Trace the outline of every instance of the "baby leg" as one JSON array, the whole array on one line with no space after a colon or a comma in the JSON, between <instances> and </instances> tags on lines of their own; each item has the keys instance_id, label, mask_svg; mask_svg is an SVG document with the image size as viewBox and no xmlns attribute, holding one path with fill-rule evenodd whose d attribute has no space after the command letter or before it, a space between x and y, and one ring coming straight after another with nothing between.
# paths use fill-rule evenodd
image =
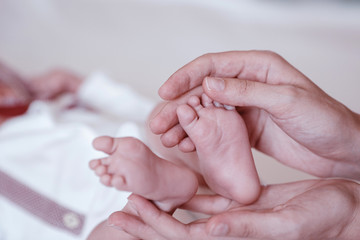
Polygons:
<instances>
[{"instance_id":1,"label":"baby leg","mask_svg":"<svg viewBox=\"0 0 360 240\"><path fill-rule=\"evenodd\" d=\"M140 141L134 138L122 138L100 137L95 139L93 144L96 149L109 154L107 158L92 160L90 166L100 178L100 181L105 185L117 188L118 190L129 191L154 201L158 207L165 211L171 211L176 207L186 202L195 195L198 185L196 177L192 171L184 167L178 166L157 156L144 144Z\"/></svg>"},{"instance_id":2,"label":"baby leg","mask_svg":"<svg viewBox=\"0 0 360 240\"><path fill-rule=\"evenodd\" d=\"M186 105L182 105L178 107L177 112L180 124L188 135L191 140L195 145L199 160L199 167L207 183L211 189L217 193L229 198L236 200L240 203L247 204L256 200L260 192L260 185L258 176L252 155L246 126L242 118L234 109L228 110L221 106L216 107L210 98L204 94L202 97L202 104L198 97L191 97Z\"/></svg>"}]
</instances>

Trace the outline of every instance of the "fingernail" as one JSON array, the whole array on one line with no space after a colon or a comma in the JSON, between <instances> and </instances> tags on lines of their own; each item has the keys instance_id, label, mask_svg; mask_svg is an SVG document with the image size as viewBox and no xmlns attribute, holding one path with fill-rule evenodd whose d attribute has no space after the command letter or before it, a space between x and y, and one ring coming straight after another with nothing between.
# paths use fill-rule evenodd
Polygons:
<instances>
[{"instance_id":1,"label":"fingernail","mask_svg":"<svg viewBox=\"0 0 360 240\"><path fill-rule=\"evenodd\" d=\"M222 223L214 227L212 231L211 230L211 235L216 236L226 236L229 231L229 226L226 224Z\"/></svg>"},{"instance_id":2,"label":"fingernail","mask_svg":"<svg viewBox=\"0 0 360 240\"><path fill-rule=\"evenodd\" d=\"M111 227L118 230L123 231L124 231L123 228L120 227L120 226L112 224L108 224L108 227Z\"/></svg>"},{"instance_id":3,"label":"fingernail","mask_svg":"<svg viewBox=\"0 0 360 240\"><path fill-rule=\"evenodd\" d=\"M216 78L208 77L204 80L206 81L206 85L209 91L210 90L216 91L220 91L224 90L225 86L225 83L223 79L221 78Z\"/></svg>"},{"instance_id":4,"label":"fingernail","mask_svg":"<svg viewBox=\"0 0 360 240\"><path fill-rule=\"evenodd\" d=\"M109 218L106 223L107 226L110 227L117 229L122 231L123 230L120 226L116 225L110 221L109 222Z\"/></svg>"}]
</instances>

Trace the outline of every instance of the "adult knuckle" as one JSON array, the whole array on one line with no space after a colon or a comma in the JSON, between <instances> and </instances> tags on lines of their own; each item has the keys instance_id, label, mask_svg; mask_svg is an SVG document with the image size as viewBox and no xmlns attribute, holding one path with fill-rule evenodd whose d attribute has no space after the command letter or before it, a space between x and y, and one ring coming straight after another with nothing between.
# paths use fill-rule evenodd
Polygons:
<instances>
[{"instance_id":1,"label":"adult knuckle","mask_svg":"<svg viewBox=\"0 0 360 240\"><path fill-rule=\"evenodd\" d=\"M236 86L236 90L239 95L244 95L249 93L254 86L255 82L248 80L238 80L237 79L238 83Z\"/></svg>"},{"instance_id":2,"label":"adult knuckle","mask_svg":"<svg viewBox=\"0 0 360 240\"><path fill-rule=\"evenodd\" d=\"M305 94L305 91L295 86L289 85L291 86L283 86L281 94L286 104L292 105L299 101L299 99L303 98Z\"/></svg>"},{"instance_id":3,"label":"adult knuckle","mask_svg":"<svg viewBox=\"0 0 360 240\"><path fill-rule=\"evenodd\" d=\"M201 54L200 58L210 58L215 54L213 53L206 53L202 55Z\"/></svg>"},{"instance_id":4,"label":"adult knuckle","mask_svg":"<svg viewBox=\"0 0 360 240\"><path fill-rule=\"evenodd\" d=\"M266 50L262 52L264 53L264 54L270 58L279 59L283 58L277 53L269 50Z\"/></svg>"},{"instance_id":5,"label":"adult knuckle","mask_svg":"<svg viewBox=\"0 0 360 240\"><path fill-rule=\"evenodd\" d=\"M244 223L242 226L242 235L241 237L245 238L249 238L255 236L257 232L255 228L252 224Z\"/></svg>"},{"instance_id":6,"label":"adult knuckle","mask_svg":"<svg viewBox=\"0 0 360 240\"><path fill-rule=\"evenodd\" d=\"M217 53L206 53L195 59L195 62L197 62L201 63L206 61L210 59L212 62L212 60Z\"/></svg>"},{"instance_id":7,"label":"adult knuckle","mask_svg":"<svg viewBox=\"0 0 360 240\"><path fill-rule=\"evenodd\" d=\"M271 61L277 60L281 60L283 59L278 53L268 50L254 50L250 52L252 53L252 54L260 56L267 59Z\"/></svg>"}]
</instances>

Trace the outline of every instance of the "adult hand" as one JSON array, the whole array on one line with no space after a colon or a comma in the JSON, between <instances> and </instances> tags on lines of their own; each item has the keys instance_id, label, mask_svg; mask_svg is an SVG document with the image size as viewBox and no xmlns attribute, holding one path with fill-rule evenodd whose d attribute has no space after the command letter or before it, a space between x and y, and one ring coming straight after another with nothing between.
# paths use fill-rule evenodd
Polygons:
<instances>
[{"instance_id":1,"label":"adult hand","mask_svg":"<svg viewBox=\"0 0 360 240\"><path fill-rule=\"evenodd\" d=\"M171 76L167 82L160 88L159 93L161 97L172 101L151 120L150 127L155 134L163 134L161 138L164 145L171 147L181 142L185 135L179 131L176 114L174 108L179 97L196 87L202 85L205 93L213 99L224 104L237 106L247 125L251 144L255 148L287 165L321 177L329 177L336 176L360 179L360 115L353 112L329 96L313 83L304 75L275 53L263 51L251 51L247 52L229 52L213 54L207 54L198 58L186 65Z\"/></svg>"},{"instance_id":2,"label":"adult hand","mask_svg":"<svg viewBox=\"0 0 360 240\"><path fill-rule=\"evenodd\" d=\"M235 202L220 196L197 196L186 205L188 209L214 215L208 219L203 219L187 224L179 222L169 215L159 210L150 202L139 196L134 195L129 198L131 204L137 211L137 217L118 212L111 215L108 222L141 239L169 239L173 240L182 239L265 239L286 239L290 240L315 239L326 239L348 240L357 239L360 234L360 185L350 181L336 179L338 180L312 180L268 186L264 187L261 195L257 202L248 206L242 206Z\"/></svg>"}]
</instances>

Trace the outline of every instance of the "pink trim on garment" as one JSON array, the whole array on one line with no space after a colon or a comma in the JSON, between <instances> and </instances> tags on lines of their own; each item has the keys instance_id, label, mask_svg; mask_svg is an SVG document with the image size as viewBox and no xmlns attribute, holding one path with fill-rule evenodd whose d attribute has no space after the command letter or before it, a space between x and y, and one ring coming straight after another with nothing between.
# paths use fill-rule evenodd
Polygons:
<instances>
[{"instance_id":1,"label":"pink trim on garment","mask_svg":"<svg viewBox=\"0 0 360 240\"><path fill-rule=\"evenodd\" d=\"M25 210L41 219L43 221L55 227L77 235L81 234L84 224L85 216L74 211L66 208L53 201L41 194L36 192L33 190L14 179L0 170L0 194L9 200Z\"/></svg>"}]
</instances>

